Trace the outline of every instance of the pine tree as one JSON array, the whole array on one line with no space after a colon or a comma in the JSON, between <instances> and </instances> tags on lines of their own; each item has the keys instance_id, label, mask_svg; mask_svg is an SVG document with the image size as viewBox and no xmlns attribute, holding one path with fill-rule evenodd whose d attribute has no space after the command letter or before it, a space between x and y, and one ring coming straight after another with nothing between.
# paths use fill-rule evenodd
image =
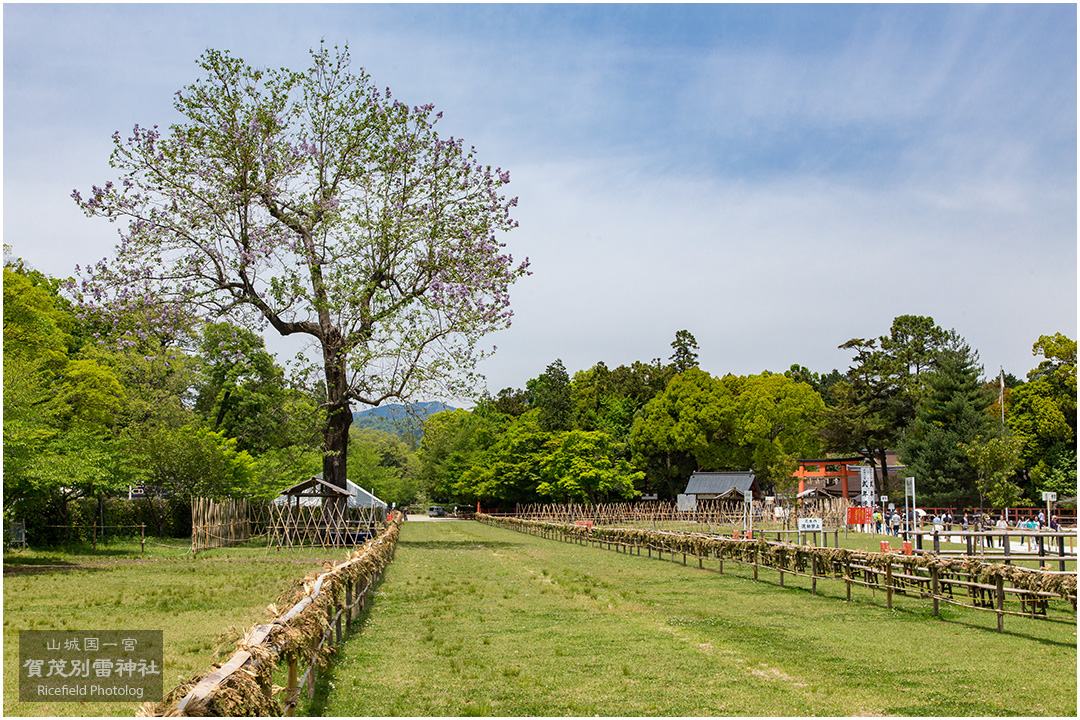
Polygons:
<instances>
[{"instance_id":1,"label":"pine tree","mask_svg":"<svg viewBox=\"0 0 1080 720\"><path fill-rule=\"evenodd\" d=\"M698 367L698 357L696 352L698 345L693 335L687 330L676 331L675 340L670 344L674 351L671 359L676 374L680 374L693 367Z\"/></svg>"},{"instance_id":2,"label":"pine tree","mask_svg":"<svg viewBox=\"0 0 1080 720\"><path fill-rule=\"evenodd\" d=\"M934 506L956 506L978 502L977 471L961 446L982 437L992 436L996 430L987 412L994 399L980 380L982 368L978 361L978 354L954 333L946 344L936 355L933 369L925 375L925 390L916 408L916 418L909 427L900 445L901 460L907 465L906 475L915 476L922 503Z\"/></svg>"}]
</instances>

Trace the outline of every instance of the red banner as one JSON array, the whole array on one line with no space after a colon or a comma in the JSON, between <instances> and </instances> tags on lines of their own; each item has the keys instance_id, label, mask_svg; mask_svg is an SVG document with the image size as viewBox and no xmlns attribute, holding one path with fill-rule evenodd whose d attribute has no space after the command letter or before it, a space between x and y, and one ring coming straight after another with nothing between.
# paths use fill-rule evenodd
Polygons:
<instances>
[{"instance_id":1,"label":"red banner","mask_svg":"<svg viewBox=\"0 0 1080 720\"><path fill-rule=\"evenodd\" d=\"M872 512L872 508L868 507L849 507L847 510L847 525L854 525L871 524L873 521Z\"/></svg>"}]
</instances>

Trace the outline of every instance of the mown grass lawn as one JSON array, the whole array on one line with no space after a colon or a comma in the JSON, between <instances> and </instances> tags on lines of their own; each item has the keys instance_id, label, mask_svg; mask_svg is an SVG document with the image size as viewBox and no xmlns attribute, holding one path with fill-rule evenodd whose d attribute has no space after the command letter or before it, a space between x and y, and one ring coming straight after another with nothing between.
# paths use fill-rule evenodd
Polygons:
<instances>
[{"instance_id":1,"label":"mown grass lawn","mask_svg":"<svg viewBox=\"0 0 1080 720\"><path fill-rule=\"evenodd\" d=\"M234 648L227 638L230 627L243 631L267 618L266 606L276 601L283 591L327 559L344 557L343 551L311 550L267 553L264 545L204 551L195 559L181 549L148 545L144 555L136 543L112 543L91 553L89 547L79 550L15 551L4 555L3 672L3 710L5 715L36 716L133 715L139 703L87 703L75 702L21 703L18 699L19 630L94 630L98 629L163 630L165 647L163 680L166 692L195 673L208 671L222 639L229 654Z\"/></svg>"},{"instance_id":2,"label":"mown grass lawn","mask_svg":"<svg viewBox=\"0 0 1080 720\"><path fill-rule=\"evenodd\" d=\"M942 606L942 620L930 617L930 604L898 596L889 612L881 595L855 587L851 604L844 601L844 583L818 580L818 596L809 593L809 580L788 576L780 589L777 574L762 569L760 583L752 580L752 570L727 562L721 576L713 565L664 561L553 541L469 522L406 522L397 553L364 617L365 621L340 650L333 668L323 678L307 713L342 716L573 715L748 715L1061 716L1077 714L1077 627L1009 617L1005 634L997 634L994 614Z\"/></svg>"}]
</instances>

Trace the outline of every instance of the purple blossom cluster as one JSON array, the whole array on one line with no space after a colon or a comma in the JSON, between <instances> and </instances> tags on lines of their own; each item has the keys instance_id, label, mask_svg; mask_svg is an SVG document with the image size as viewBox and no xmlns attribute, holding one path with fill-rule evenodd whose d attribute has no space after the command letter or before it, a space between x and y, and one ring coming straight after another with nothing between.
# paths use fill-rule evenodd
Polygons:
<instances>
[{"instance_id":1,"label":"purple blossom cluster","mask_svg":"<svg viewBox=\"0 0 1080 720\"><path fill-rule=\"evenodd\" d=\"M528 260L517 263L497 237L519 225L510 215L518 200L499 193L510 180L510 171L481 164L460 138L440 138L434 127L443 116L430 104L409 107L361 76L347 74L348 50L334 58L325 49L312 54L315 64L306 74L252 69L225 53L208 51L200 61L208 76L175 96L174 104L188 119L165 133L136 125L129 139L114 135L112 163L122 174L121 180L71 196L87 215L125 221L114 259L79 272L81 281L70 288L83 308L118 318L117 333L189 326L196 316L242 319L252 326L273 326L282 334L305 333L354 364L353 396L381 381L400 394L413 384L461 373L468 379L481 356L474 346L484 334L511 324L510 286L530 272ZM145 320L146 326L130 326L133 315Z\"/></svg>"}]
</instances>

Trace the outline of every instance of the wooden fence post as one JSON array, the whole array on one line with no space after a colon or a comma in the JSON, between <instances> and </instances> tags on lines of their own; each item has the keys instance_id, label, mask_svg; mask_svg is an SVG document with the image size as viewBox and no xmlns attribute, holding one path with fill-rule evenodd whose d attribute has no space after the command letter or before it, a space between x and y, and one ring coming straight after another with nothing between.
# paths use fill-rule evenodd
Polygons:
<instances>
[{"instance_id":1,"label":"wooden fence post","mask_svg":"<svg viewBox=\"0 0 1080 720\"><path fill-rule=\"evenodd\" d=\"M892 596L893 592L892 571L892 565L891 560L886 560L886 583L887 605L888 609L892 611Z\"/></svg>"},{"instance_id":2,"label":"wooden fence post","mask_svg":"<svg viewBox=\"0 0 1080 720\"><path fill-rule=\"evenodd\" d=\"M294 658L288 662L286 687L285 694L285 702L289 705L286 710L286 716L293 717L296 713L296 705L299 699L298 669L297 660Z\"/></svg>"},{"instance_id":3,"label":"wooden fence post","mask_svg":"<svg viewBox=\"0 0 1080 720\"><path fill-rule=\"evenodd\" d=\"M850 557L845 557L845 573L846 595L846 601L850 602L851 596L851 578Z\"/></svg>"},{"instance_id":4,"label":"wooden fence post","mask_svg":"<svg viewBox=\"0 0 1080 720\"><path fill-rule=\"evenodd\" d=\"M939 584L939 573L937 565L933 565L931 568L931 584L933 608L933 617L939 617L939 602L938 598ZM935 544L937 544L937 538L935 534Z\"/></svg>"},{"instance_id":5,"label":"wooden fence post","mask_svg":"<svg viewBox=\"0 0 1080 720\"><path fill-rule=\"evenodd\" d=\"M997 621L998 632L1003 634L1004 613L1003 615L1004 597L1004 578L999 575L996 579L996 599Z\"/></svg>"}]
</instances>

